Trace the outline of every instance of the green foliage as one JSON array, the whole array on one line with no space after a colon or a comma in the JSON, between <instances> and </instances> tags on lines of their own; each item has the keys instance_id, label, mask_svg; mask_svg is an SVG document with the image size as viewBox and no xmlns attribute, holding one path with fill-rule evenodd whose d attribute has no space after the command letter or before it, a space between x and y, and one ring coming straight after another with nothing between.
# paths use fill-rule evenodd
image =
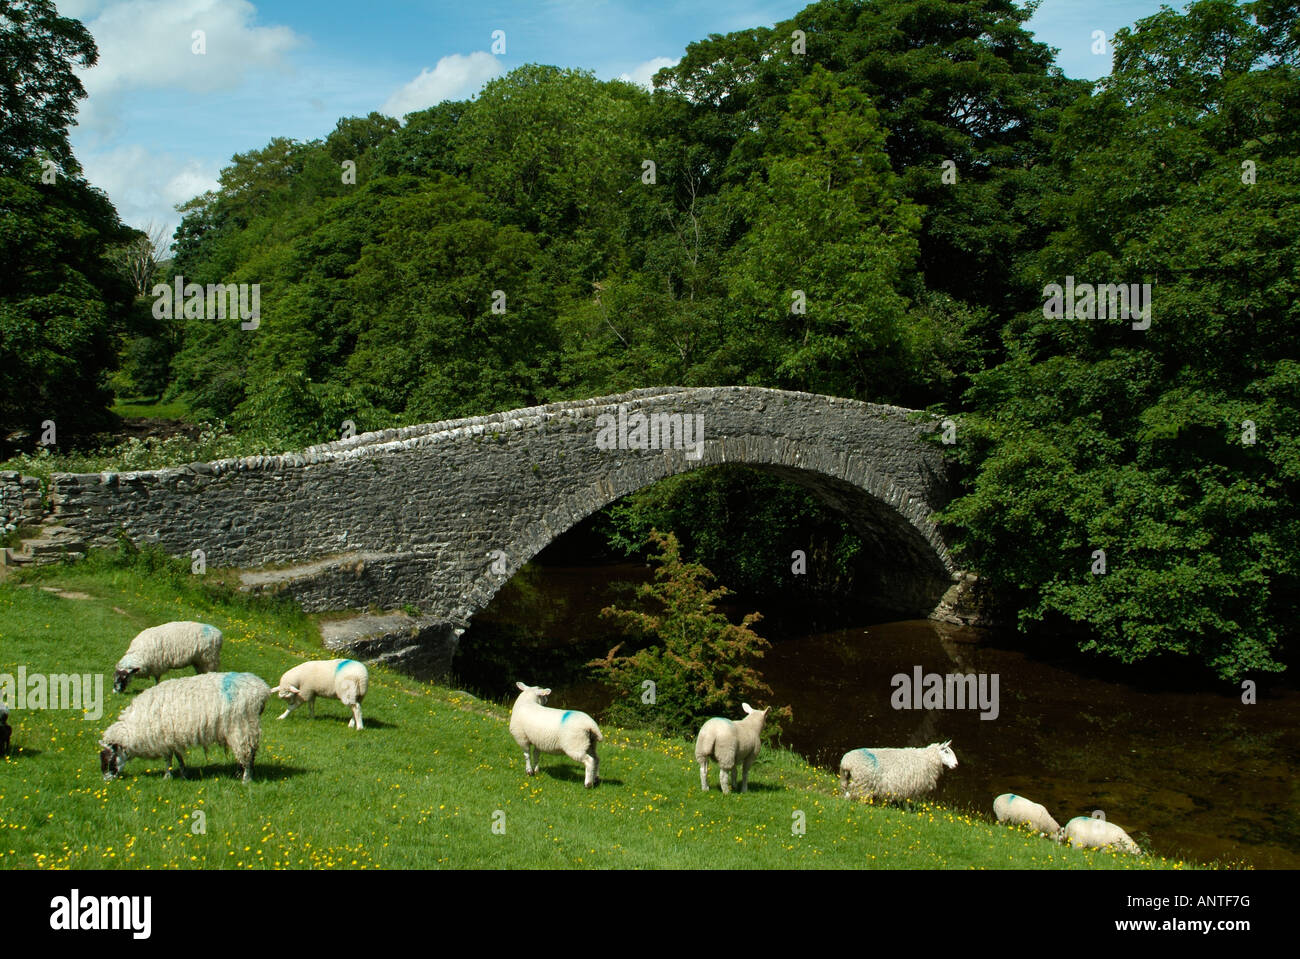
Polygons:
<instances>
[{"instance_id":1,"label":"green foliage","mask_svg":"<svg viewBox=\"0 0 1300 959\"><path fill-rule=\"evenodd\" d=\"M755 665L771 644L748 628L762 618L758 613L748 613L739 624L733 624L714 605L732 592L724 587L707 588L714 575L698 563L684 562L675 534L652 531L649 541L657 547L655 582L638 587L638 599L651 601L652 611L607 607L602 613L652 643L628 655L615 656L622 644L588 666L608 685L626 695L611 706L612 721L693 737L704 720L716 715L736 714L743 699L759 699L772 694ZM790 707L773 708L765 722L764 736L779 738L782 722L791 719ZM654 703L643 702L643 683L648 680L654 682Z\"/></svg>"},{"instance_id":2,"label":"green foliage","mask_svg":"<svg viewBox=\"0 0 1300 959\"><path fill-rule=\"evenodd\" d=\"M1129 662L1162 655L1192 658L1225 679L1283 669L1300 596L1300 511L1297 507L1294 430L1300 334L1296 264L1300 262L1300 136L1293 118L1300 82L1294 67L1266 60L1264 32L1235 5L1207 0L1179 14L1166 10L1117 35L1116 69L1100 93L1070 107L1053 147L1052 162L1034 180L1050 241L1019 267L1027 289L1075 276L1075 282L1152 283L1151 326L1138 332L1122 319L1046 319L1039 308L1008 326L1009 361L975 376L969 400L979 412L964 423L960 455L976 469L968 493L947 511L960 554L989 582L1013 597L1023 625L1072 623L1082 628L1079 646ZM1091 555L1105 550L1106 574L1093 574ZM1244 160L1258 165L1257 183L1243 182ZM1141 139L1143 150L1114 150L1109 144Z\"/></svg>"}]
</instances>

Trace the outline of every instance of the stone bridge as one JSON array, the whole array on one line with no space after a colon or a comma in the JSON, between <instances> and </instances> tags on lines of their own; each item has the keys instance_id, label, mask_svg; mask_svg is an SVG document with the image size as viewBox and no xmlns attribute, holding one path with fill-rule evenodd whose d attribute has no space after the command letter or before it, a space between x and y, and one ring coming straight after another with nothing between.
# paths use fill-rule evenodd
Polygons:
<instances>
[{"instance_id":1,"label":"stone bridge","mask_svg":"<svg viewBox=\"0 0 1300 959\"><path fill-rule=\"evenodd\" d=\"M92 545L113 545L119 533L188 558L201 549L206 566L240 568L245 589L286 591L310 611L417 606L416 619L387 626L409 638L396 660L439 645L447 656L459 633L519 568L572 526L623 496L681 472L730 463L762 468L807 488L851 521L879 562L873 592L904 613L931 615L961 578L930 515L951 497L941 445L923 439L939 422L913 411L818 395L744 387L659 388L370 433L286 455L249 457L152 471L54 476L51 487L56 522L71 528ZM373 649L349 645L358 656L396 649L377 640Z\"/></svg>"}]
</instances>

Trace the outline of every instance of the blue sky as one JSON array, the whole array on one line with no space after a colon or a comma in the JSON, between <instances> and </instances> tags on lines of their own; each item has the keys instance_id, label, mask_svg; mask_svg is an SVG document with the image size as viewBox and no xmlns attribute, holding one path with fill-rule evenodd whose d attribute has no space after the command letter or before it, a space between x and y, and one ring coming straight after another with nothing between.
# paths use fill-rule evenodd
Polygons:
<instances>
[{"instance_id":1,"label":"blue sky","mask_svg":"<svg viewBox=\"0 0 1300 959\"><path fill-rule=\"evenodd\" d=\"M126 222L143 228L149 220L171 231L180 219L173 206L216 185L216 176L233 154L261 146L276 135L305 140L327 135L339 117L379 111L397 115L446 99L471 97L487 80L530 61L587 69L604 79L623 77L645 83L656 68L676 61L690 42L707 36L788 19L808 4L803 0L483 0L455 3L315 0L55 0L61 13L84 20L100 47L100 62L81 76L88 92L71 140L90 180L108 193ZM1068 75L1096 79L1109 71L1111 56L1093 54L1093 30L1114 31L1160 9L1159 0L1043 0L1029 26L1038 39L1060 49L1057 62ZM505 31L505 54L491 53L495 30ZM195 54L194 30L203 30L204 54Z\"/></svg>"}]
</instances>

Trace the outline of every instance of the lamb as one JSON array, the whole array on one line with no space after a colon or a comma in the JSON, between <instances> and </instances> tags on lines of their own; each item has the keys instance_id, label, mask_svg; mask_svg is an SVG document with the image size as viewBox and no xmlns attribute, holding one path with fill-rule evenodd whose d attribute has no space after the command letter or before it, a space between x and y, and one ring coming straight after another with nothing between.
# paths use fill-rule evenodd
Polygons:
<instances>
[{"instance_id":1,"label":"lamb","mask_svg":"<svg viewBox=\"0 0 1300 959\"><path fill-rule=\"evenodd\" d=\"M8 723L9 710L4 705L0 704L0 757L8 755L12 732L12 728Z\"/></svg>"},{"instance_id":2,"label":"lamb","mask_svg":"<svg viewBox=\"0 0 1300 959\"><path fill-rule=\"evenodd\" d=\"M185 778L184 751L187 747L221 744L232 752L240 766L244 783L250 782L253 763L260 740L260 716L270 695L270 686L252 673L209 673L167 680L141 692L104 734L100 742L101 769L106 782L120 774L125 761L134 756L168 759L166 778L171 778L172 756L180 762L180 777Z\"/></svg>"},{"instance_id":3,"label":"lamb","mask_svg":"<svg viewBox=\"0 0 1300 959\"><path fill-rule=\"evenodd\" d=\"M1060 841L1061 828L1045 807L1022 796L1010 793L997 796L992 806L998 822L1022 823L1030 825L1034 829L1056 841Z\"/></svg>"},{"instance_id":4,"label":"lamb","mask_svg":"<svg viewBox=\"0 0 1300 959\"><path fill-rule=\"evenodd\" d=\"M550 708L544 704L552 689L526 685L517 681L520 692L512 709L509 725L510 733L524 752L526 775L535 775L540 768L535 751L543 753L563 753L585 767L584 787L592 788L599 784L596 744L604 739L594 720L585 712Z\"/></svg>"},{"instance_id":5,"label":"lamb","mask_svg":"<svg viewBox=\"0 0 1300 959\"><path fill-rule=\"evenodd\" d=\"M314 719L314 700L317 696L339 700L351 709L352 717L348 723L349 728L364 729L360 705L368 690L368 671L365 664L349 659L305 662L284 672L277 686L270 690L290 705L278 718L283 720L304 702L308 704L310 714Z\"/></svg>"},{"instance_id":6,"label":"lamb","mask_svg":"<svg viewBox=\"0 0 1300 959\"><path fill-rule=\"evenodd\" d=\"M115 667L114 691L120 693L125 691L132 677L138 673L153 677L156 685L166 671L192 665L199 674L220 670L222 632L214 626L190 621L176 621L145 629L134 638L125 654Z\"/></svg>"},{"instance_id":7,"label":"lamb","mask_svg":"<svg viewBox=\"0 0 1300 959\"><path fill-rule=\"evenodd\" d=\"M760 750L762 729L769 709L756 710L747 703L741 703L746 717L740 721L717 717L707 720L698 733L695 748L695 757L700 767L701 790L708 791L707 773L710 758L719 765L720 790L727 795L730 791L730 780L737 764L741 765L742 771L740 792L747 792L748 773Z\"/></svg>"},{"instance_id":8,"label":"lamb","mask_svg":"<svg viewBox=\"0 0 1300 959\"><path fill-rule=\"evenodd\" d=\"M855 791L866 800L878 795L888 798L910 800L934 789L944 768L954 768L959 764L950 746L950 740L943 743L933 743L926 747L892 748L863 748L850 751L842 757L840 765L840 779L845 798L850 798Z\"/></svg>"},{"instance_id":9,"label":"lamb","mask_svg":"<svg viewBox=\"0 0 1300 959\"><path fill-rule=\"evenodd\" d=\"M1060 841L1068 841L1075 846L1083 848L1101 848L1113 846L1124 852L1135 855L1141 855L1141 849L1123 829L1114 823L1098 818L1080 816L1072 819L1059 831Z\"/></svg>"}]
</instances>

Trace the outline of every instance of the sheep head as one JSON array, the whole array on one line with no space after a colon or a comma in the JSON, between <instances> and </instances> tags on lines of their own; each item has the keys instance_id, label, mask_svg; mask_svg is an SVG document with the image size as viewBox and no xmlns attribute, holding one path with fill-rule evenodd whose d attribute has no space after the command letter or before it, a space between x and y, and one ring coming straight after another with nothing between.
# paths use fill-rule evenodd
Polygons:
<instances>
[{"instance_id":1,"label":"sheep head","mask_svg":"<svg viewBox=\"0 0 1300 959\"><path fill-rule=\"evenodd\" d=\"M115 672L113 691L117 693L121 693L125 691L133 675L140 672L140 667L130 667L125 669L119 668Z\"/></svg>"},{"instance_id":2,"label":"sheep head","mask_svg":"<svg viewBox=\"0 0 1300 959\"><path fill-rule=\"evenodd\" d=\"M120 774L127 757L121 746L117 744L109 744L100 740L101 750L100 754L101 770L104 781L108 782Z\"/></svg>"},{"instance_id":3,"label":"sheep head","mask_svg":"<svg viewBox=\"0 0 1300 959\"><path fill-rule=\"evenodd\" d=\"M529 686L517 680L516 685L521 693L520 700L531 694L533 700L540 705L544 705L547 698L552 693L552 689L533 686Z\"/></svg>"},{"instance_id":4,"label":"sheep head","mask_svg":"<svg viewBox=\"0 0 1300 959\"><path fill-rule=\"evenodd\" d=\"M946 768L952 769L957 767L958 761L952 749L950 748L951 740L941 743L932 744L931 748L937 748L939 757Z\"/></svg>"}]
</instances>

